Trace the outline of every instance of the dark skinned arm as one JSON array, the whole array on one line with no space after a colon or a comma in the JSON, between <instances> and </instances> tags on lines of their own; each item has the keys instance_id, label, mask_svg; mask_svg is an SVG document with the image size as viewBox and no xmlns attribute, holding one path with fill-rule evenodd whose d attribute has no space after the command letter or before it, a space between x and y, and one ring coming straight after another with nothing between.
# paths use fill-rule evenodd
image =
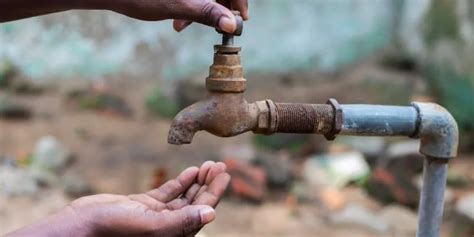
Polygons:
<instances>
[{"instance_id":1,"label":"dark skinned arm","mask_svg":"<svg viewBox=\"0 0 474 237\"><path fill-rule=\"evenodd\" d=\"M175 20L173 25L176 31L180 31L193 22L197 22L206 25L220 29L227 32L231 32L235 31L236 25L234 16L229 9L231 8L239 11L244 19L248 19L248 5L247 0L220 0L216 2L209 0L0 0L0 23L53 13L71 10L110 10L136 19L148 21L157 21L171 19Z\"/></svg>"},{"instance_id":2,"label":"dark skinned arm","mask_svg":"<svg viewBox=\"0 0 474 237\"><path fill-rule=\"evenodd\" d=\"M186 237L193 236L205 225L213 221L216 216L215 208L221 199L230 180L230 176L225 172L226 168L223 163L207 161L200 168L192 167L185 170L174 179L169 181L158 188L145 193L126 195L101 194L79 198L53 215L45 218L36 223L7 234L6 237L48 237L65 236L86 237L119 236L139 237L148 236L173 237Z\"/></svg>"}]
</instances>

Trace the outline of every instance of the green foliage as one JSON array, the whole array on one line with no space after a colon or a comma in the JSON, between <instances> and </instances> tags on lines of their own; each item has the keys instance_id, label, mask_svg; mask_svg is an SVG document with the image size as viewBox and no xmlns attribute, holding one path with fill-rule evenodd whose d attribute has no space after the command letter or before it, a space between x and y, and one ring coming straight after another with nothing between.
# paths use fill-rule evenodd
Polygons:
<instances>
[{"instance_id":1,"label":"green foliage","mask_svg":"<svg viewBox=\"0 0 474 237\"><path fill-rule=\"evenodd\" d=\"M361 187L365 189L368 189L369 187L370 172L367 173L367 174L360 177L354 181L354 183L356 186Z\"/></svg>"},{"instance_id":2,"label":"green foliage","mask_svg":"<svg viewBox=\"0 0 474 237\"><path fill-rule=\"evenodd\" d=\"M100 111L106 111L125 116L130 116L134 113L125 100L121 97L117 95L105 92L96 92L89 90L84 90L81 89L68 92L67 98L68 102L82 109Z\"/></svg>"},{"instance_id":3,"label":"green foliage","mask_svg":"<svg viewBox=\"0 0 474 237\"><path fill-rule=\"evenodd\" d=\"M468 16L470 21L473 22L474 22L474 1L467 1Z\"/></svg>"},{"instance_id":4,"label":"green foliage","mask_svg":"<svg viewBox=\"0 0 474 237\"><path fill-rule=\"evenodd\" d=\"M424 20L423 31L424 38L428 44L432 44L437 41L443 39L459 39L460 32L459 25L459 21L456 12L457 5L457 1L443 0L433 0L429 9L425 16Z\"/></svg>"},{"instance_id":5,"label":"green foliage","mask_svg":"<svg viewBox=\"0 0 474 237\"><path fill-rule=\"evenodd\" d=\"M2 88L7 87L9 83L11 78L15 73L16 71L14 66L11 62L7 61L0 61L0 88Z\"/></svg>"},{"instance_id":6,"label":"green foliage","mask_svg":"<svg viewBox=\"0 0 474 237\"><path fill-rule=\"evenodd\" d=\"M146 99L145 104L145 105L147 109L151 114L161 116L167 118L172 118L176 115L178 111L178 107L177 103L164 95L160 89L161 88L156 88L150 93Z\"/></svg>"},{"instance_id":7,"label":"green foliage","mask_svg":"<svg viewBox=\"0 0 474 237\"><path fill-rule=\"evenodd\" d=\"M462 132L465 131L474 131L474 120L472 119L474 116L474 86L469 75L457 71L453 68L445 65L441 66L432 64L427 66L424 71L429 83L430 88L433 94L443 106L445 106L452 114L455 118Z\"/></svg>"},{"instance_id":8,"label":"green foliage","mask_svg":"<svg viewBox=\"0 0 474 237\"><path fill-rule=\"evenodd\" d=\"M90 96L81 98L78 102L79 102L79 106L84 109L88 109L97 110L106 108L107 104L106 103L106 99L104 96L98 95L96 96Z\"/></svg>"},{"instance_id":9,"label":"green foliage","mask_svg":"<svg viewBox=\"0 0 474 237\"><path fill-rule=\"evenodd\" d=\"M472 179L470 179L464 175L462 175L452 171L448 171L447 181L447 185L450 187L459 188L468 188L473 185Z\"/></svg>"},{"instance_id":10,"label":"green foliage","mask_svg":"<svg viewBox=\"0 0 474 237\"><path fill-rule=\"evenodd\" d=\"M74 101L80 108L84 109L88 109L97 110L106 108L107 105L105 96L101 94L95 94L90 91L82 90L74 90L69 92L67 96L69 100Z\"/></svg>"}]
</instances>

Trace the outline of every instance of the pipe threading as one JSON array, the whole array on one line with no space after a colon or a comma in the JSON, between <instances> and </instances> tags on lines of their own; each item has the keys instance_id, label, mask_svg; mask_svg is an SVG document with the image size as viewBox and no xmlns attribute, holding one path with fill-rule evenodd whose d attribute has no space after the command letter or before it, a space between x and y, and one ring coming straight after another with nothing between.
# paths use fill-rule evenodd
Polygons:
<instances>
[{"instance_id":1,"label":"pipe threading","mask_svg":"<svg viewBox=\"0 0 474 237\"><path fill-rule=\"evenodd\" d=\"M327 134L331 132L332 130L334 119L334 113L333 109L330 105L322 104L305 104L283 103L275 103L277 117L276 126L276 132L285 133L308 133Z\"/></svg>"}]
</instances>

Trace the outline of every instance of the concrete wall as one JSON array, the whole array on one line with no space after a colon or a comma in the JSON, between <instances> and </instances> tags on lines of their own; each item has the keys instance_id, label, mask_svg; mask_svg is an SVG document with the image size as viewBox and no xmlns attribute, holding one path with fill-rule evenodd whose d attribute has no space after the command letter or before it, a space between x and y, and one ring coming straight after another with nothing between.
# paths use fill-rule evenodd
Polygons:
<instances>
[{"instance_id":1,"label":"concrete wall","mask_svg":"<svg viewBox=\"0 0 474 237\"><path fill-rule=\"evenodd\" d=\"M175 79L195 73L206 71L212 59L212 46L219 41L219 36L214 30L203 26L194 25L180 35L172 30L170 21L162 22L144 22L135 20L110 12L86 11L73 11L7 23L0 26L0 59L11 61L32 78L79 78L94 79L106 74L120 73L132 77ZM251 19L245 26L245 33L237 42L243 49L243 58L246 69L252 71L282 71L306 69L334 70L345 64L353 62L386 45L391 39L393 0L250 0Z\"/></svg>"}]
</instances>

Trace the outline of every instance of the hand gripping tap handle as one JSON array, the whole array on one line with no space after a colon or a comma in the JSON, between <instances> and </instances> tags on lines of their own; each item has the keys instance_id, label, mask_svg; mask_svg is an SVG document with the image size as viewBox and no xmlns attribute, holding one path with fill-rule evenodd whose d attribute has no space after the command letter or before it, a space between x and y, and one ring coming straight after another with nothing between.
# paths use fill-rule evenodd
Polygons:
<instances>
[{"instance_id":1,"label":"hand gripping tap handle","mask_svg":"<svg viewBox=\"0 0 474 237\"><path fill-rule=\"evenodd\" d=\"M237 26L235 31L233 32L235 33L229 33L216 29L217 32L223 35L222 38L222 45L233 45L233 37L235 36L239 36L242 34L243 30L243 19L238 11L232 11L235 17Z\"/></svg>"}]
</instances>

